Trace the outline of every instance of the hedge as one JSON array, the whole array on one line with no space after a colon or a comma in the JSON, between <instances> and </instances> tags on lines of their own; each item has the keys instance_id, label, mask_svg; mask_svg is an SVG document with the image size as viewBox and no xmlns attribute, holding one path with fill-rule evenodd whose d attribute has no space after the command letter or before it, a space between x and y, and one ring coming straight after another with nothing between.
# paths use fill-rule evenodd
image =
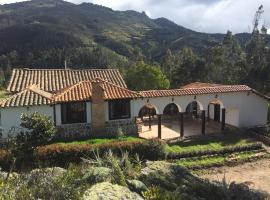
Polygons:
<instances>
[{"instance_id":1,"label":"hedge","mask_svg":"<svg viewBox=\"0 0 270 200\"><path fill-rule=\"evenodd\" d=\"M77 163L81 162L81 158L95 158L95 154L98 152L101 157L105 155L105 153L109 151L109 148L115 155L121 155L122 152L128 151L131 156L137 154L138 154L141 159L153 160L164 159L165 157L165 144L162 140L152 139L154 140L136 141L125 141L113 142L102 144L95 145L89 144L80 144L68 145L54 144L38 147L34 153L33 158L28 165L32 167L45 166L54 166L65 167L72 163ZM5 168L9 167L8 156L6 153L0 151L0 167Z\"/></svg>"},{"instance_id":2,"label":"hedge","mask_svg":"<svg viewBox=\"0 0 270 200\"><path fill-rule=\"evenodd\" d=\"M229 153L239 152L255 150L262 149L262 144L260 143L253 143L251 144L241 145L237 146L225 147L221 149L213 150L192 151L188 152L182 152L168 153L167 158L170 159L177 159L193 157L197 156L212 155L223 155Z\"/></svg>"}]
</instances>

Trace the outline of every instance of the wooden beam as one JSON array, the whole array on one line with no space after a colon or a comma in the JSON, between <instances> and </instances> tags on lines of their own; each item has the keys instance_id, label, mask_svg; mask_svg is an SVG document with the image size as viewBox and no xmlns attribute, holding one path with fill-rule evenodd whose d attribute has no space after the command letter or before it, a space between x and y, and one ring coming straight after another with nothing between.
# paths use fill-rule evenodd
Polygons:
<instances>
[{"instance_id":1,"label":"wooden beam","mask_svg":"<svg viewBox=\"0 0 270 200\"><path fill-rule=\"evenodd\" d=\"M222 110L222 119L221 126L221 130L224 130L225 128L225 124L226 114L226 110L224 107Z\"/></svg>"},{"instance_id":2,"label":"wooden beam","mask_svg":"<svg viewBox=\"0 0 270 200\"><path fill-rule=\"evenodd\" d=\"M159 113L158 118L158 138L161 139L162 138L161 135L162 134L161 131L161 116Z\"/></svg>"},{"instance_id":3,"label":"wooden beam","mask_svg":"<svg viewBox=\"0 0 270 200\"><path fill-rule=\"evenodd\" d=\"M207 116L207 120L209 123L210 119L210 104L208 104Z\"/></svg>"},{"instance_id":4,"label":"wooden beam","mask_svg":"<svg viewBox=\"0 0 270 200\"><path fill-rule=\"evenodd\" d=\"M184 113L181 112L180 115L180 136L183 137L184 137Z\"/></svg>"},{"instance_id":5,"label":"wooden beam","mask_svg":"<svg viewBox=\"0 0 270 200\"><path fill-rule=\"evenodd\" d=\"M151 110L149 108L148 112L149 118L149 130L151 130Z\"/></svg>"},{"instance_id":6,"label":"wooden beam","mask_svg":"<svg viewBox=\"0 0 270 200\"><path fill-rule=\"evenodd\" d=\"M205 120L206 122L205 117L205 110L202 110L202 135L205 135Z\"/></svg>"}]
</instances>

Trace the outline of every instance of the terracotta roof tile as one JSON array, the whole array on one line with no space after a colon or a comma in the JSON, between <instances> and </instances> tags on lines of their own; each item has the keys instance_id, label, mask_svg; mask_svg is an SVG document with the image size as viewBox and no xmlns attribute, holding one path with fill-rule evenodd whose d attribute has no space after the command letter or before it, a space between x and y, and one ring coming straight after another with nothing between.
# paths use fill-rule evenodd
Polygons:
<instances>
[{"instance_id":1,"label":"terracotta roof tile","mask_svg":"<svg viewBox=\"0 0 270 200\"><path fill-rule=\"evenodd\" d=\"M193 83L192 83L179 87L182 89L195 88L210 87L214 87L225 86L229 86L227 85L215 84L211 83L195 82Z\"/></svg>"},{"instance_id":2,"label":"terracotta roof tile","mask_svg":"<svg viewBox=\"0 0 270 200\"><path fill-rule=\"evenodd\" d=\"M24 90L5 99L0 102L0 107L13 107L26 106L43 105L47 105L53 103L53 98L52 100L53 95L50 93L40 90L36 85L32 85Z\"/></svg>"},{"instance_id":3,"label":"terracotta roof tile","mask_svg":"<svg viewBox=\"0 0 270 200\"><path fill-rule=\"evenodd\" d=\"M82 81L74 85L68 87L57 92L54 97L55 102L62 102L77 101L81 101L90 100L92 95L92 83L95 82L101 82L102 87L104 90L105 95L104 93L105 100L121 99L130 98L142 97L139 93L131 91L123 87L114 84L104 80L100 78L95 78L95 80L93 81Z\"/></svg>"},{"instance_id":4,"label":"terracotta roof tile","mask_svg":"<svg viewBox=\"0 0 270 200\"><path fill-rule=\"evenodd\" d=\"M7 89L10 92L19 92L23 90L27 87L33 84L37 84L42 90L50 92L54 92L64 88L70 85L74 85L82 81L90 81L98 77L125 88L127 87L118 69L86 69L82 70L60 69L13 69L12 75Z\"/></svg>"},{"instance_id":5,"label":"terracotta roof tile","mask_svg":"<svg viewBox=\"0 0 270 200\"><path fill-rule=\"evenodd\" d=\"M181 89L161 90L157 90L143 91L139 93L145 97L153 97L172 96L179 96L192 95L209 94L233 92L251 91L253 90L249 87L245 85L230 85L232 86L220 85L222 86L209 87L191 88Z\"/></svg>"}]
</instances>

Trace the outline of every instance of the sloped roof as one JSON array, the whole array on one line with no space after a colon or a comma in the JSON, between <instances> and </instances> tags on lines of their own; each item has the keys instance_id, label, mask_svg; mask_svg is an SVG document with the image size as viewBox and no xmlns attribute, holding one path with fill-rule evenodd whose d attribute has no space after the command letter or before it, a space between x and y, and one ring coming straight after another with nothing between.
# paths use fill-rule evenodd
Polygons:
<instances>
[{"instance_id":1,"label":"sloped roof","mask_svg":"<svg viewBox=\"0 0 270 200\"><path fill-rule=\"evenodd\" d=\"M208 83L198 82L194 82L180 87L182 89L198 88L207 87L212 87L227 86L225 85L218 84Z\"/></svg>"},{"instance_id":2,"label":"sloped roof","mask_svg":"<svg viewBox=\"0 0 270 200\"><path fill-rule=\"evenodd\" d=\"M82 70L62 69L13 69L12 75L7 89L10 92L19 92L23 90L27 87L34 84L39 85L40 89L49 92L55 92L71 85L74 85L82 81L90 81L98 77L99 77L121 87L125 88L127 87L125 83L123 78L120 73L118 69L86 69Z\"/></svg>"},{"instance_id":3,"label":"sloped roof","mask_svg":"<svg viewBox=\"0 0 270 200\"><path fill-rule=\"evenodd\" d=\"M152 90L139 92L145 97L153 97L172 96L176 96L195 95L217 93L237 92L250 91L252 91L253 90L249 87L245 85L231 85L229 86L223 85L216 87L210 87L190 88L179 89L163 90Z\"/></svg>"},{"instance_id":4,"label":"sloped roof","mask_svg":"<svg viewBox=\"0 0 270 200\"><path fill-rule=\"evenodd\" d=\"M24 90L16 94L9 97L10 98L5 99L0 102L0 107L11 107L26 106L43 105L47 105L52 103L53 101L52 97L54 96L50 93L41 90L35 85L31 85L33 86L28 87Z\"/></svg>"},{"instance_id":5,"label":"sloped roof","mask_svg":"<svg viewBox=\"0 0 270 200\"><path fill-rule=\"evenodd\" d=\"M82 81L72 86L66 88L62 90L58 91L54 97L55 102L62 102L77 101L90 100L92 95L92 86L93 82L97 82L101 83L101 87L105 90L104 91L105 100L122 99L131 98L142 97L139 93L132 91L109 82L104 80L100 78L95 78L95 80L91 81Z\"/></svg>"}]
</instances>

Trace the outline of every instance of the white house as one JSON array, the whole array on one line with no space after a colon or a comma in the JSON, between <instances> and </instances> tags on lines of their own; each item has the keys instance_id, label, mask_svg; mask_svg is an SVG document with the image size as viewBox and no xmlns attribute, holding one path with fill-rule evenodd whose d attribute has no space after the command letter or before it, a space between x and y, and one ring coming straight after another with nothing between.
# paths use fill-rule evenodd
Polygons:
<instances>
[{"instance_id":1,"label":"white house","mask_svg":"<svg viewBox=\"0 0 270 200\"><path fill-rule=\"evenodd\" d=\"M58 128L60 136L71 138L95 136L105 136L108 134L114 134L120 127L124 132L131 133L138 133L137 118L142 116L147 109L152 111L158 123L158 131L161 135L161 127L163 115L180 113L181 123L181 132L184 133L184 117L185 113L193 112L201 119L202 127L202 133L205 134L205 120L211 120L221 122L221 129L227 124L237 127L250 127L259 125L263 125L267 123L268 106L269 97L263 95L245 85L224 85L201 83L193 83L178 89L145 91L135 92L128 89L119 71L114 69L81 70L59 69L14 69L7 90L12 95L1 102L0 117L0 121L3 137L7 136L7 134L16 132L20 125L20 117L22 113L26 113L39 112L51 117Z\"/></svg>"}]
</instances>

